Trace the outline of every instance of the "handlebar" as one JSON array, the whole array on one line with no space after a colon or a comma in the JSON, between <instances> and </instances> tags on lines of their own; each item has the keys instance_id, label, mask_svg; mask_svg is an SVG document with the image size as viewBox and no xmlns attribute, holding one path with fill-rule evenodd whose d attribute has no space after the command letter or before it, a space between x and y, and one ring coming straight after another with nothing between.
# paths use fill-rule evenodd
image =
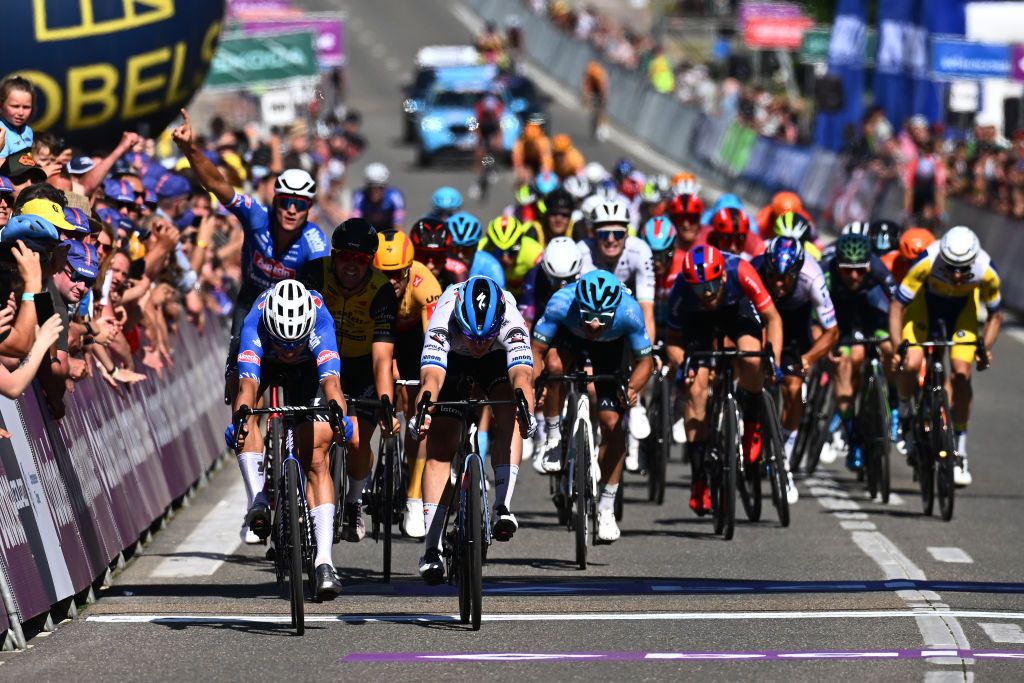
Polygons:
<instances>
[{"instance_id":1,"label":"handlebar","mask_svg":"<svg viewBox=\"0 0 1024 683\"><path fill-rule=\"evenodd\" d=\"M877 347L882 345L891 341L889 335L884 337L864 337L860 338L854 337L848 337L842 338L835 343L834 349L844 346L852 346Z\"/></svg>"},{"instance_id":2,"label":"handlebar","mask_svg":"<svg viewBox=\"0 0 1024 683\"><path fill-rule=\"evenodd\" d=\"M522 389L516 388L514 399L476 399L470 398L453 401L442 401L434 402L430 400L431 396L430 392L425 392L418 403L416 415L426 415L425 411L432 407L453 407L465 409L488 406L509 405L516 405L517 415L522 424L526 424L530 416L529 404Z\"/></svg>"},{"instance_id":3,"label":"handlebar","mask_svg":"<svg viewBox=\"0 0 1024 683\"><path fill-rule=\"evenodd\" d=\"M345 431L343 422L344 414L339 404L332 400L329 404L313 406L283 406L263 408L249 408L244 406L238 410L240 414L234 424L235 434L239 434L243 426L250 416L273 415L288 415L292 416L311 415L329 415L335 428L340 434L344 435Z\"/></svg>"},{"instance_id":4,"label":"handlebar","mask_svg":"<svg viewBox=\"0 0 1024 683\"><path fill-rule=\"evenodd\" d=\"M550 375L544 372L535 380L534 387L537 394L543 391L545 385L554 383L577 384L583 386L596 382L616 382L619 400L628 407L629 399L628 379L620 373L589 374L582 370L572 373L557 375Z\"/></svg>"},{"instance_id":5,"label":"handlebar","mask_svg":"<svg viewBox=\"0 0 1024 683\"><path fill-rule=\"evenodd\" d=\"M940 349L951 348L961 346L968 346L975 347L978 355L982 357L986 357L986 347L984 338L980 337L972 341L932 340L922 342L910 342L904 339L898 347L898 353L901 358L905 359L907 350L911 347L916 347L924 349ZM988 365L983 365L979 362L977 365L979 371L983 371L987 369Z\"/></svg>"},{"instance_id":6,"label":"handlebar","mask_svg":"<svg viewBox=\"0 0 1024 683\"><path fill-rule=\"evenodd\" d=\"M716 360L721 359L760 358L768 363L774 377L776 374L777 368L772 347L769 342L761 351L744 351L734 348L730 348L714 350L686 351L682 370L683 378L690 373L692 359L707 358Z\"/></svg>"}]
</instances>

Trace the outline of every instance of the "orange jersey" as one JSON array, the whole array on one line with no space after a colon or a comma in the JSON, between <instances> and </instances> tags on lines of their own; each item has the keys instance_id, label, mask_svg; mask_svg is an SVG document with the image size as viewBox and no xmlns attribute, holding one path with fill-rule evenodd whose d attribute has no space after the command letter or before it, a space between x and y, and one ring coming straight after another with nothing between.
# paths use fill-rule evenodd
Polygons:
<instances>
[{"instance_id":1,"label":"orange jersey","mask_svg":"<svg viewBox=\"0 0 1024 683\"><path fill-rule=\"evenodd\" d=\"M607 72L599 62L592 61L588 63L585 71L583 81L584 90L590 93L599 94L603 94L606 90L608 79Z\"/></svg>"},{"instance_id":2,"label":"orange jersey","mask_svg":"<svg viewBox=\"0 0 1024 683\"><path fill-rule=\"evenodd\" d=\"M427 323L441 294L441 288L437 279L424 264L418 261L413 261L410 270L409 277L396 319L395 326L397 331L404 332L411 330L419 323L425 332Z\"/></svg>"},{"instance_id":3,"label":"orange jersey","mask_svg":"<svg viewBox=\"0 0 1024 683\"><path fill-rule=\"evenodd\" d=\"M912 263L901 257L898 250L893 250L879 257L892 274L897 284L901 283L905 277Z\"/></svg>"}]
</instances>

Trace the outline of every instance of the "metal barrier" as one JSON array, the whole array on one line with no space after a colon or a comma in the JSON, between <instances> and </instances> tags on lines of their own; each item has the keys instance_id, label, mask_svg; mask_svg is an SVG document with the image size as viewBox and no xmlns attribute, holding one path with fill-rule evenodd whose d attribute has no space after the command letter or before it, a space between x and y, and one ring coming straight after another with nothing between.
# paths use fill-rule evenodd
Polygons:
<instances>
[{"instance_id":1,"label":"metal barrier","mask_svg":"<svg viewBox=\"0 0 1024 683\"><path fill-rule=\"evenodd\" d=\"M0 628L9 634L4 647L25 647L20 624L38 618L50 624L49 613L63 603L63 614L75 612L75 601L106 575L109 566L161 519L172 502L182 497L201 479L224 448L222 431L229 414L222 402L223 339L213 331L201 337L192 326L184 323L174 346L175 367L161 376L146 368L147 380L119 393L94 376L77 383L74 392L65 396L66 416L58 422L52 418L37 383L16 401L0 398L0 424L11 433L11 439L0 440L0 591L5 607L0 610Z\"/></svg>"}]
</instances>

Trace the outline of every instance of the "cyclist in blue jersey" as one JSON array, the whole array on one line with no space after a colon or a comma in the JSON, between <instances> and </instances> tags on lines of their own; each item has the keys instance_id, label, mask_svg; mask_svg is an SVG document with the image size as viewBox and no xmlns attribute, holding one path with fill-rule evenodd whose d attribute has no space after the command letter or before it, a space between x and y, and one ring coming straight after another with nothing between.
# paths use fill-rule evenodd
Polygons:
<instances>
[{"instance_id":1,"label":"cyclist in blue jersey","mask_svg":"<svg viewBox=\"0 0 1024 683\"><path fill-rule=\"evenodd\" d=\"M492 279L501 288L505 288L505 274L500 262L491 254L477 248L482 237L482 225L476 217L466 212L458 212L447 219L448 230L452 238L448 260L458 261L468 268L467 278L479 275Z\"/></svg>"},{"instance_id":2,"label":"cyclist in blue jersey","mask_svg":"<svg viewBox=\"0 0 1024 683\"><path fill-rule=\"evenodd\" d=\"M445 221L461 209L463 205L463 199L460 192L452 186L442 186L435 191L432 196L432 207L427 217L439 220Z\"/></svg>"},{"instance_id":3,"label":"cyclist in blue jersey","mask_svg":"<svg viewBox=\"0 0 1024 683\"><path fill-rule=\"evenodd\" d=\"M190 164L199 182L238 218L244 233L242 256L242 283L234 311L226 368L226 400L231 403L237 391L236 359L239 348L239 334L246 314L259 294L280 281L295 277L304 263L329 255L327 240L322 230L308 219L315 197L316 183L308 173L299 169L288 169L276 179L273 205L270 210L264 208L251 196L237 193L229 182L195 143L188 113L182 109L183 124L173 131L173 139Z\"/></svg>"},{"instance_id":4,"label":"cyclist in blue jersey","mask_svg":"<svg viewBox=\"0 0 1024 683\"><path fill-rule=\"evenodd\" d=\"M365 219L379 231L401 230L405 219L405 204L403 195L396 187L387 185L391 174L385 165L379 162L369 164L364 172L365 183L364 187L355 191L352 198L352 211L350 217L360 217Z\"/></svg>"},{"instance_id":5,"label":"cyclist in blue jersey","mask_svg":"<svg viewBox=\"0 0 1024 683\"><path fill-rule=\"evenodd\" d=\"M574 369L585 356L590 357L594 374L612 374L621 372L627 342L632 353L633 365L627 384L627 406L635 406L653 370L652 347L640 305L624 288L614 275L606 271L596 270L554 293L532 333L532 347L535 378L546 367L553 375ZM614 512L614 502L619 486L626 448L622 406L615 382L595 382L597 419L601 432L601 442L598 455L603 486L598 506L597 539L605 543L613 543L620 535ZM551 386L544 408L546 428L549 435L558 433L563 394ZM557 448L543 453L545 472L557 472L560 467ZM545 365L549 348L557 349Z\"/></svg>"},{"instance_id":6,"label":"cyclist in blue jersey","mask_svg":"<svg viewBox=\"0 0 1024 683\"><path fill-rule=\"evenodd\" d=\"M344 412L345 402L340 382L340 357L336 345L334 323L319 293L307 290L299 281L288 279L278 283L258 296L244 320L238 363L239 390L234 404L234 414L225 435L228 445L236 451L247 494L248 508L242 532L247 543L267 539L271 531L271 515L265 491L264 454L256 418L248 414L269 385L283 385L286 403L290 405L315 405L321 400L337 404ZM316 545L316 592L319 599L332 599L342 590L332 562L333 528L335 513L334 491L329 468L328 450L335 437L328 423L310 418L297 429L297 451L308 481L307 494ZM352 422L345 416L341 441L353 438ZM235 424L247 418L239 432L235 434ZM249 531L257 538L249 539Z\"/></svg>"}]
</instances>

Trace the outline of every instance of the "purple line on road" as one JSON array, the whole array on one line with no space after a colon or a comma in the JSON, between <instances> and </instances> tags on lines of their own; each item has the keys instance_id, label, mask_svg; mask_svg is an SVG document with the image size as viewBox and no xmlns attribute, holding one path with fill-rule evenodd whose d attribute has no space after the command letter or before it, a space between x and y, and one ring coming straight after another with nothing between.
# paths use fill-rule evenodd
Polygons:
<instances>
[{"instance_id":1,"label":"purple line on road","mask_svg":"<svg viewBox=\"0 0 1024 683\"><path fill-rule=\"evenodd\" d=\"M937 656L967 658L1024 659L1024 651L940 650L911 649L905 650L879 650L853 651L790 651L710 652L511 652L473 653L381 652L351 653L340 659L337 663L423 663L517 661L550 662L663 661L698 660L769 660L834 659L922 659Z\"/></svg>"}]
</instances>

